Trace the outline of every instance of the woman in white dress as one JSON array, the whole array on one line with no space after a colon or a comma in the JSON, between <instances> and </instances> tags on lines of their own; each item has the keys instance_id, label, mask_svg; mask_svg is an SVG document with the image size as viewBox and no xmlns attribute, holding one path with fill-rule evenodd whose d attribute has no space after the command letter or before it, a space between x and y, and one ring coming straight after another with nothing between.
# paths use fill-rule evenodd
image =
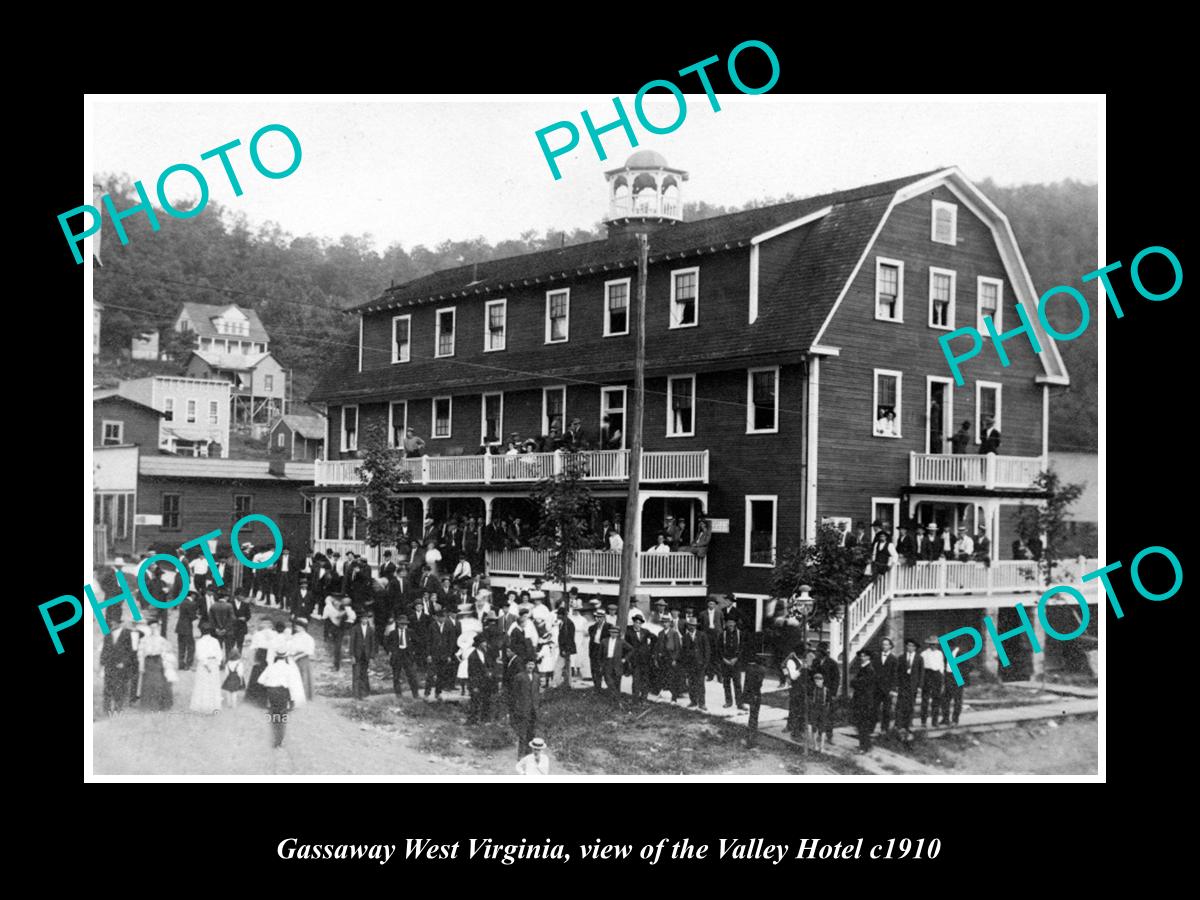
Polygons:
<instances>
[{"instance_id":1,"label":"woman in white dress","mask_svg":"<svg viewBox=\"0 0 1200 900\"><path fill-rule=\"evenodd\" d=\"M311 660L315 652L315 641L307 630L308 620L302 617L297 619L294 624L294 630L288 642L288 651L289 659L293 662L301 676L302 694L305 700L311 700L313 695Z\"/></svg>"},{"instance_id":2,"label":"woman in white dress","mask_svg":"<svg viewBox=\"0 0 1200 900\"><path fill-rule=\"evenodd\" d=\"M483 630L482 622L476 617L474 604L461 604L459 608L459 619L460 636L457 642L459 650L457 655L460 661L457 673L461 692L465 693L468 674L468 659L474 648L474 636Z\"/></svg>"},{"instance_id":3,"label":"woman in white dress","mask_svg":"<svg viewBox=\"0 0 1200 900\"><path fill-rule=\"evenodd\" d=\"M277 634L273 648L276 653L287 653L287 663L289 675L289 685L290 697L293 708L298 708L304 705L307 701L303 677L296 663L294 652L296 648L294 629L291 624L284 624L282 631Z\"/></svg>"},{"instance_id":4,"label":"woman in white dress","mask_svg":"<svg viewBox=\"0 0 1200 900\"><path fill-rule=\"evenodd\" d=\"M591 680L592 676L590 661L587 644L588 629L593 623L584 617L580 609L573 609L570 614L570 618L575 627L576 653L572 656L572 660L575 664L576 674L585 681Z\"/></svg>"},{"instance_id":5,"label":"woman in white dress","mask_svg":"<svg viewBox=\"0 0 1200 900\"><path fill-rule=\"evenodd\" d=\"M223 661L223 652L220 642L213 636L211 627L207 625L201 627L202 636L195 643L195 656L196 668L190 705L191 710L206 714L218 713L222 706L220 669Z\"/></svg>"},{"instance_id":6,"label":"woman in white dress","mask_svg":"<svg viewBox=\"0 0 1200 900\"><path fill-rule=\"evenodd\" d=\"M556 619L546 627L538 628L539 637L537 646L537 670L544 678L544 687L549 688L559 661L558 630L559 624Z\"/></svg>"}]
</instances>

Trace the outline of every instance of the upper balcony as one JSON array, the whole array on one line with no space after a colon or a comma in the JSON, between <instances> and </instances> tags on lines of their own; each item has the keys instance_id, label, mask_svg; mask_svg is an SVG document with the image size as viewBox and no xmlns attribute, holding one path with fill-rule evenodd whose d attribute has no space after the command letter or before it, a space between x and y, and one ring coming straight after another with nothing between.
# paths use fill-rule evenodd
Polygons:
<instances>
[{"instance_id":1,"label":"upper balcony","mask_svg":"<svg viewBox=\"0 0 1200 900\"><path fill-rule=\"evenodd\" d=\"M981 455L961 454L925 454L913 452L910 456L909 484L913 486L936 486L974 488L989 490L1036 490L1035 482L1046 465L1042 457L1002 456L994 454Z\"/></svg>"},{"instance_id":2,"label":"upper balcony","mask_svg":"<svg viewBox=\"0 0 1200 900\"><path fill-rule=\"evenodd\" d=\"M419 486L438 485L464 485L531 484L564 472L566 455L560 452L509 455L425 456L402 460L402 465L412 476L411 484ZM709 450L695 451L648 451L641 454L641 483L709 483ZM590 482L620 482L629 480L629 450L583 451L575 455L583 468L583 480ZM362 483L359 460L321 461L315 463L315 486L356 486Z\"/></svg>"}]
</instances>

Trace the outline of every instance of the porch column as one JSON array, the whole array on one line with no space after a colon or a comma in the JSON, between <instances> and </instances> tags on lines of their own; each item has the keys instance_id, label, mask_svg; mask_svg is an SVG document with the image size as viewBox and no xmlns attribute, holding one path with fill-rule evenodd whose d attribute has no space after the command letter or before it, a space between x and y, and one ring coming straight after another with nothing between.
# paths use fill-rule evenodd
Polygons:
<instances>
[{"instance_id":1,"label":"porch column","mask_svg":"<svg viewBox=\"0 0 1200 900\"><path fill-rule=\"evenodd\" d=\"M998 678L999 672L999 662L996 646L989 631L985 628L982 620L976 625L983 637L982 663L985 670L991 675ZM991 618L994 622L998 622L1000 607L990 607L983 610L983 614Z\"/></svg>"},{"instance_id":2,"label":"porch column","mask_svg":"<svg viewBox=\"0 0 1200 900\"><path fill-rule=\"evenodd\" d=\"M1042 652L1032 654L1031 658L1032 664L1032 680L1040 680L1044 679L1047 637L1036 607L1026 607L1038 645L1042 648Z\"/></svg>"},{"instance_id":3,"label":"porch column","mask_svg":"<svg viewBox=\"0 0 1200 900\"><path fill-rule=\"evenodd\" d=\"M481 497L485 506L485 525L492 523L493 503L496 496L488 494Z\"/></svg>"},{"instance_id":4,"label":"porch column","mask_svg":"<svg viewBox=\"0 0 1200 900\"><path fill-rule=\"evenodd\" d=\"M417 499L421 504L421 512L422 530L424 520L429 514L431 507L431 503L432 495L418 495Z\"/></svg>"},{"instance_id":5,"label":"porch column","mask_svg":"<svg viewBox=\"0 0 1200 900\"><path fill-rule=\"evenodd\" d=\"M905 638L904 631L904 613L896 610L892 601L888 601L888 607L886 625L886 631L887 635L898 649L903 651Z\"/></svg>"}]
</instances>

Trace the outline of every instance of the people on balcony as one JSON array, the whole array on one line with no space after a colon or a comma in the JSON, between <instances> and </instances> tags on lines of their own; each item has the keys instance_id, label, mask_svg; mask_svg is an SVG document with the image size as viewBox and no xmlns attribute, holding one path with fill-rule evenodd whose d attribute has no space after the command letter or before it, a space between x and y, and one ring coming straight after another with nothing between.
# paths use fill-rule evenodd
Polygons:
<instances>
[{"instance_id":1,"label":"people on balcony","mask_svg":"<svg viewBox=\"0 0 1200 900\"><path fill-rule=\"evenodd\" d=\"M870 548L870 574L877 577L886 573L898 560L897 550L890 531L886 528L880 520L874 520L871 527L877 529Z\"/></svg>"},{"instance_id":2,"label":"people on balcony","mask_svg":"<svg viewBox=\"0 0 1200 900\"><path fill-rule=\"evenodd\" d=\"M1001 440L1001 435L999 430L995 425L995 418L991 415L985 415L983 419L983 432L978 452L982 455L999 452Z\"/></svg>"},{"instance_id":3,"label":"people on balcony","mask_svg":"<svg viewBox=\"0 0 1200 900\"><path fill-rule=\"evenodd\" d=\"M656 536L655 540L655 544L650 547L647 552L654 554L668 554L672 551L666 540L666 536L663 532L659 532Z\"/></svg>"},{"instance_id":4,"label":"people on balcony","mask_svg":"<svg viewBox=\"0 0 1200 900\"><path fill-rule=\"evenodd\" d=\"M709 544L711 540L712 532L711 522L705 517L701 517L697 525L697 533L695 541L686 549L699 558L704 558L707 554Z\"/></svg>"},{"instance_id":5,"label":"people on balcony","mask_svg":"<svg viewBox=\"0 0 1200 900\"><path fill-rule=\"evenodd\" d=\"M970 422L967 420L962 420L960 427L951 437L951 454L966 454L970 441Z\"/></svg>"},{"instance_id":6,"label":"people on balcony","mask_svg":"<svg viewBox=\"0 0 1200 900\"><path fill-rule=\"evenodd\" d=\"M406 458L416 458L424 455L426 443L423 438L417 435L414 428L410 426L406 430L405 437L402 443L403 450Z\"/></svg>"},{"instance_id":7,"label":"people on balcony","mask_svg":"<svg viewBox=\"0 0 1200 900\"><path fill-rule=\"evenodd\" d=\"M964 562L972 561L974 557L975 549L974 541L970 535L966 527L960 527L958 533L958 537L954 544L953 553L954 557L957 561Z\"/></svg>"}]
</instances>

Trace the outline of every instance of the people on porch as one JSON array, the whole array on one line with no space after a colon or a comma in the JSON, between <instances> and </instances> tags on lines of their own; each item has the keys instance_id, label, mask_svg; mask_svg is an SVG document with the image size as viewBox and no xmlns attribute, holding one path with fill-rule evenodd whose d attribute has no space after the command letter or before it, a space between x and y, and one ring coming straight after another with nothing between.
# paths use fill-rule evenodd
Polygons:
<instances>
[{"instance_id":1,"label":"people on porch","mask_svg":"<svg viewBox=\"0 0 1200 900\"><path fill-rule=\"evenodd\" d=\"M998 453L1001 441L1001 435L999 430L995 425L995 420L993 416L989 415L984 415L983 424L980 446L978 451L980 455L985 455L991 453Z\"/></svg>"}]
</instances>

